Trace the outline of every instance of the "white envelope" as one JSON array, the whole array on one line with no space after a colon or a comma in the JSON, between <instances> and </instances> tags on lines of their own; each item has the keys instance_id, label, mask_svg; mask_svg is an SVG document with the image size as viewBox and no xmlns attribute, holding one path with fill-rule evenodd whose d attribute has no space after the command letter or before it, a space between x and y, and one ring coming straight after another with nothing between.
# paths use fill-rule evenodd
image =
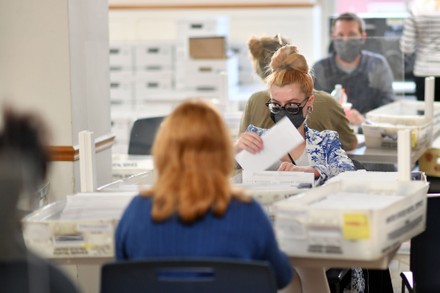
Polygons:
<instances>
[{"instance_id":1,"label":"white envelope","mask_svg":"<svg viewBox=\"0 0 440 293\"><path fill-rule=\"evenodd\" d=\"M305 140L288 118L284 117L271 128L262 135L264 148L261 152L254 154L244 150L238 153L235 158L236 160L244 170L253 171L263 171L269 167Z\"/></svg>"}]
</instances>

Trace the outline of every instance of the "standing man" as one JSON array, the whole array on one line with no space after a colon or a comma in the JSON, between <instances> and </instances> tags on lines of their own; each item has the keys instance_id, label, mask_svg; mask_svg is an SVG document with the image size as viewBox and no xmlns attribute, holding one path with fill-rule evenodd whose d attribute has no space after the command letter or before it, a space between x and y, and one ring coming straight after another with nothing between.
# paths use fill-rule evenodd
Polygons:
<instances>
[{"instance_id":1,"label":"standing man","mask_svg":"<svg viewBox=\"0 0 440 293\"><path fill-rule=\"evenodd\" d=\"M332 39L334 47L334 52L329 56L317 62L313 67L314 81L316 89L328 92L332 92L336 84L341 84L345 91L348 97L348 102L352 103L352 109L348 117L351 124L358 125L362 123L365 119L364 115L369 111L385 104L392 102L394 99L392 84L393 80L393 75L390 67L384 56L369 51L361 50L366 39L365 25L363 20L353 13L344 13L335 19L332 25Z\"/></svg>"}]
</instances>

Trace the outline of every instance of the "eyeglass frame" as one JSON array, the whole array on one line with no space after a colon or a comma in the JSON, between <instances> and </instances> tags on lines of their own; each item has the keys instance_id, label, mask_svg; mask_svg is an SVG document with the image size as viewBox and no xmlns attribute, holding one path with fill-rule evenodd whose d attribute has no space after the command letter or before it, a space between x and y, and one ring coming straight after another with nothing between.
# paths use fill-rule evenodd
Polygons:
<instances>
[{"instance_id":1,"label":"eyeglass frame","mask_svg":"<svg viewBox=\"0 0 440 293\"><path fill-rule=\"evenodd\" d=\"M303 106L301 107L301 105L305 102L304 106L307 103L310 97L310 96L307 97L305 97L304 100L299 103L293 102L289 102L282 106L277 102L273 102L272 100L267 101L265 104L266 106L272 114L276 114L280 113L281 109L282 109L286 112L294 115L299 113L301 108L302 109L305 107ZM273 112L270 106L271 104L275 104L279 105L279 111L275 112ZM290 111L285 107L292 104L296 106L297 107L295 112Z\"/></svg>"}]
</instances>

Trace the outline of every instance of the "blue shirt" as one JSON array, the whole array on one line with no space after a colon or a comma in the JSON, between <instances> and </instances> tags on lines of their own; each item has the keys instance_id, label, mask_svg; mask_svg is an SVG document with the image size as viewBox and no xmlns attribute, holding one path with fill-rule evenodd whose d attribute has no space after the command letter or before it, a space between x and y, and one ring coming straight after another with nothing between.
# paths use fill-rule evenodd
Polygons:
<instances>
[{"instance_id":1,"label":"blue shirt","mask_svg":"<svg viewBox=\"0 0 440 293\"><path fill-rule=\"evenodd\" d=\"M285 287L290 281L293 274L291 266L287 257L278 247L271 223L260 205L256 202L245 203L232 199L223 217L216 217L210 212L192 224L183 223L176 215L163 222L155 222L151 219L152 197L136 196L127 207L118 225L116 233L116 259L121 260L157 258L208 257L232 258L265 261L269 262L275 274L279 288Z\"/></svg>"}]
</instances>

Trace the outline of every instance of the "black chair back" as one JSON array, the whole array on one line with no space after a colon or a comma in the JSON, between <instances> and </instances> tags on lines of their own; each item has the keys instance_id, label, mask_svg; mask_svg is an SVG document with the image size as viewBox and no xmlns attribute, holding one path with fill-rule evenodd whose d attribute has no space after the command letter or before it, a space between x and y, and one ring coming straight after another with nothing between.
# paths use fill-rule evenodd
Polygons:
<instances>
[{"instance_id":1,"label":"black chair back","mask_svg":"<svg viewBox=\"0 0 440 293\"><path fill-rule=\"evenodd\" d=\"M159 117L152 117L137 119L134 123L130 133L128 153L130 155L150 155L155 136L158 129L164 118L163 116Z\"/></svg>"},{"instance_id":2,"label":"black chair back","mask_svg":"<svg viewBox=\"0 0 440 293\"><path fill-rule=\"evenodd\" d=\"M153 260L118 262L104 264L101 271L101 293L119 293L123 292L138 293L154 292L167 293L175 292L184 293L196 292L201 293L241 293L245 292L264 293L278 292L273 272L268 263L252 261L221 259L178 259L176 260Z\"/></svg>"}]
</instances>

